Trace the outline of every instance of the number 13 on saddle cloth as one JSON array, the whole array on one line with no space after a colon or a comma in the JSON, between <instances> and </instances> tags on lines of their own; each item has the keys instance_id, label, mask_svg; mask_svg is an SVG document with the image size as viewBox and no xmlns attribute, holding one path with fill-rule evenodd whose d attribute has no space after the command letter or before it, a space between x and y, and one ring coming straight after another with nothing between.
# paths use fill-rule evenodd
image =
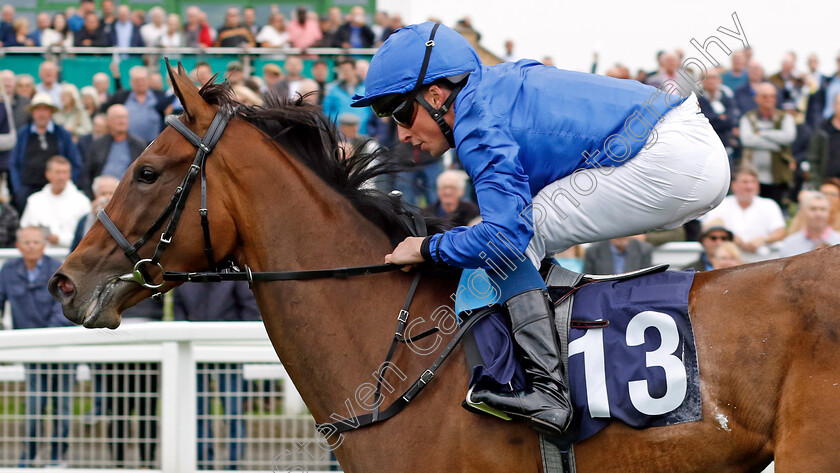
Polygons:
<instances>
[{"instance_id":1,"label":"number 13 on saddle cloth","mask_svg":"<svg viewBox=\"0 0 840 473\"><path fill-rule=\"evenodd\" d=\"M577 442L589 438L615 419L635 428L656 427L700 420L702 416L697 356L692 327L688 311L688 296L695 273L691 271L667 271L630 279L590 283L577 291L572 305L572 319L576 321L610 321L606 328L569 329L569 381L575 412L573 427ZM486 383L497 389L521 390L524 386L524 377L518 364L504 316L497 312L474 325L473 333L480 356L479 363L471 367L470 388ZM464 270L459 287L468 289L457 292L456 311L461 312L486 306L489 299L479 297L494 293L490 279L480 270Z\"/></svg>"}]
</instances>

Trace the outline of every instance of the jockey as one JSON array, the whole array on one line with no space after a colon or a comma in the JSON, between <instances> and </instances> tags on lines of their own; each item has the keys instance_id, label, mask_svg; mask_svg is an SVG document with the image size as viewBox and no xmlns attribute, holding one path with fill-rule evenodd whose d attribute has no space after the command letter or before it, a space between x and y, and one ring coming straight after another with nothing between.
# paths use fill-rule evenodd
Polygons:
<instances>
[{"instance_id":1,"label":"jockey","mask_svg":"<svg viewBox=\"0 0 840 473\"><path fill-rule=\"evenodd\" d=\"M353 106L371 106L378 117L393 116L399 127L399 138L438 156L453 147L473 182L483 221L472 227L460 227L424 238L407 237L384 261L402 265L433 261L463 268L485 268L509 314L512 335L530 387L521 392L499 393L486 390L473 392L469 403L484 403L514 417L528 419L540 430L551 435L563 435L572 420L572 407L555 336L552 305L538 269L542 260L577 244L636 234L658 228L675 228L715 208L726 195L729 184L729 161L723 145L700 110L696 97L671 80L658 89L637 82L557 69L527 59L490 67L481 65L475 50L461 35L443 25L430 22L400 28L382 45L370 62L364 97L356 96Z\"/></svg>"}]
</instances>

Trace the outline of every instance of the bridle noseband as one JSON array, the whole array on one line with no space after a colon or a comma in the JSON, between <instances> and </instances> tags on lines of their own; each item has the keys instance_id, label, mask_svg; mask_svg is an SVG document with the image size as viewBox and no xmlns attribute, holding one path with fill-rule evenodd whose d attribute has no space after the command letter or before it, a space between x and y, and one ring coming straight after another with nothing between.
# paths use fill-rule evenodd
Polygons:
<instances>
[{"instance_id":1,"label":"bridle noseband","mask_svg":"<svg viewBox=\"0 0 840 473\"><path fill-rule=\"evenodd\" d=\"M195 157L185 177L175 191L168 205L142 237L132 245L112 221L104 209L99 211L97 216L129 260L135 265L133 271L119 278L124 281L133 281L148 289L156 291L165 283L155 284L147 270L148 266L157 266L163 276L164 272L159 260L170 244L196 177L200 175L201 203L199 211L205 243L205 252L210 270L216 270L216 265L211 240L207 207L206 158L212 152L235 112L235 108L221 107L214 117L204 137L200 137L174 115L168 116L165 121L197 148ZM165 222L168 216L169 220L165 230L161 235L152 257L141 259L137 252ZM154 295L160 297L159 292Z\"/></svg>"}]
</instances>

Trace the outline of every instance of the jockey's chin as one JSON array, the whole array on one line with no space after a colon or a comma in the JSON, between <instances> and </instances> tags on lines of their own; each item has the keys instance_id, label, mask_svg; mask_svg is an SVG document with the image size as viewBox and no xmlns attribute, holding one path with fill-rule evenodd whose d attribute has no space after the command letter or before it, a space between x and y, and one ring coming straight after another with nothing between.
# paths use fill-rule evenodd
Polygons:
<instances>
[{"instance_id":1,"label":"jockey's chin","mask_svg":"<svg viewBox=\"0 0 840 473\"><path fill-rule=\"evenodd\" d=\"M440 158L444 153L450 149L449 143L441 132L440 136L440 140L435 139L425 142L420 143L419 147L421 150L429 152L433 157Z\"/></svg>"}]
</instances>

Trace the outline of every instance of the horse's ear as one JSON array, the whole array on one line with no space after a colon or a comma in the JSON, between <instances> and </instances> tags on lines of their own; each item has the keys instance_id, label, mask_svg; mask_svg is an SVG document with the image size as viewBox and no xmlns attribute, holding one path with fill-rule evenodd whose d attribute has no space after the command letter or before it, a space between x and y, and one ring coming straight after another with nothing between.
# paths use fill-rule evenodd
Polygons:
<instances>
[{"instance_id":1,"label":"horse's ear","mask_svg":"<svg viewBox=\"0 0 840 473\"><path fill-rule=\"evenodd\" d=\"M165 62L172 86L175 94L180 101L183 107L184 113L189 121L193 121L198 118L203 110L207 105L203 98L199 95L199 90L192 81L181 63L178 63L178 72L176 73L171 66L167 58Z\"/></svg>"}]
</instances>

